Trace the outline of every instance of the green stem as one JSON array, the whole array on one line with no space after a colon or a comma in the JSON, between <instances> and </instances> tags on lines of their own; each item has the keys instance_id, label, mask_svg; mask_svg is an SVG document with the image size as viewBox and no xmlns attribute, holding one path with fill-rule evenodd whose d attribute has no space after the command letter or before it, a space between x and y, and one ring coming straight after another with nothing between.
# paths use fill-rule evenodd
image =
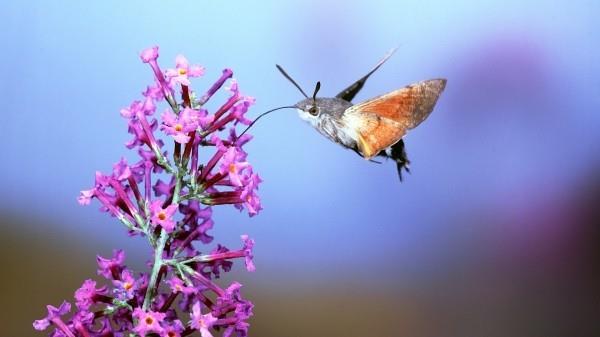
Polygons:
<instances>
[{"instance_id":1,"label":"green stem","mask_svg":"<svg viewBox=\"0 0 600 337\"><path fill-rule=\"evenodd\" d=\"M154 290L158 275L163 263L162 256L166 242L168 237L168 233L163 229L159 238L158 243L155 249L154 263L151 274L142 309L145 311L147 311L150 305L153 295Z\"/></svg>"},{"instance_id":2,"label":"green stem","mask_svg":"<svg viewBox=\"0 0 600 337\"><path fill-rule=\"evenodd\" d=\"M175 171L171 166L168 160L163 155L160 151L160 149L156 149L152 148L153 151L157 159L157 163L170 174L174 174L176 172Z\"/></svg>"},{"instance_id":3,"label":"green stem","mask_svg":"<svg viewBox=\"0 0 600 337\"><path fill-rule=\"evenodd\" d=\"M169 238L169 234L162 228L155 250L154 262L148 286L144 300L142 309L147 312L154 296L154 290L157 289L156 284L160 270L164 263L162 259L164 250L166 243ZM172 204L177 204L179 201L179 197L182 185L183 172L179 171L176 175L176 183L172 200ZM152 235L149 230L148 237Z\"/></svg>"},{"instance_id":4,"label":"green stem","mask_svg":"<svg viewBox=\"0 0 600 337\"><path fill-rule=\"evenodd\" d=\"M172 204L177 204L179 201L180 194L182 186L182 182L184 174L181 170L179 170L176 176L176 183L174 189L172 201Z\"/></svg>"},{"instance_id":5,"label":"green stem","mask_svg":"<svg viewBox=\"0 0 600 337\"><path fill-rule=\"evenodd\" d=\"M179 108L177 103L174 98L171 95L167 95L165 96L166 100L173 111L174 113L178 115L179 113Z\"/></svg>"}]
</instances>

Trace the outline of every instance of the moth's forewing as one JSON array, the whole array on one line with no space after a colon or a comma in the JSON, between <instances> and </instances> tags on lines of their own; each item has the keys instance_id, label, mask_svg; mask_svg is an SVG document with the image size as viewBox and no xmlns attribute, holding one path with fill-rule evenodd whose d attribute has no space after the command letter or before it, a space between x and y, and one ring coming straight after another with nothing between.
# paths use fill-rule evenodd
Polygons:
<instances>
[{"instance_id":1,"label":"moth's forewing","mask_svg":"<svg viewBox=\"0 0 600 337\"><path fill-rule=\"evenodd\" d=\"M445 87L446 79L434 79L413 84L355 105L346 110L342 118L347 126L354 129L357 139L358 149L365 158L369 159L376 155L383 150L399 141L408 130L417 126L426 119L433 109L438 98Z\"/></svg>"},{"instance_id":2,"label":"moth's forewing","mask_svg":"<svg viewBox=\"0 0 600 337\"><path fill-rule=\"evenodd\" d=\"M366 75L359 79L339 93L336 97L343 99L349 102L351 102L356 95L361 90L365 83L368 78L377 70L393 55L397 48L394 48L387 53Z\"/></svg>"}]
</instances>

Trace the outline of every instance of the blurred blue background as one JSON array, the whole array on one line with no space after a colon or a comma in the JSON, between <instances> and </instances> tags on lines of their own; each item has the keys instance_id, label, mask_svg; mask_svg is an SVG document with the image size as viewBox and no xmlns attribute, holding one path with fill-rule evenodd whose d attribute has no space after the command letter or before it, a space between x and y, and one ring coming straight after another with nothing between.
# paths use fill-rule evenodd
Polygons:
<instances>
[{"instance_id":1,"label":"blurred blue background","mask_svg":"<svg viewBox=\"0 0 600 337\"><path fill-rule=\"evenodd\" d=\"M430 118L405 138L412 171L400 185L393 163L371 164L322 137L287 109L273 114L256 125L248 157L265 182L260 191L265 211L251 220L231 207L217 209L215 240L235 247L242 232L255 238L257 273L235 275L250 287L245 293L257 303L256 335L296 336L305 334L358 335L376 332L380 335L474 335L592 335L598 331L598 229L600 149L600 27L597 23L600 3L592 1L389 1L264 1L260 2L138 1L108 2L60 1L26 1L0 4L0 99L4 113L0 129L4 164L0 169L2 228L6 289L30 284L30 308L12 310L14 334L30 335L30 321L42 315L43 303L57 303L79 287L81 277L93 277L95 253L109 254L113 248L124 247L132 260L141 265L148 254L142 240L130 240L111 218L75 203L79 190L92 187L95 170L108 171L121 156L134 157L122 144L130 138L118 110L132 102L152 79L151 70L139 61L138 53L149 45L160 45L160 65L170 67L179 52L207 68L206 75L193 83L198 92L209 86L225 67L232 68L243 92L258 99L249 116L302 99L299 93L274 69L280 63L309 92L317 80L322 81L321 95L334 95L369 70L392 47L399 46L397 53L369 80L355 102L425 79L445 77L449 83ZM28 269L14 257L26 253L33 262L51 258L53 252L62 257L41 268ZM68 268L69 281L52 283L52 267ZM367 315L363 323L375 330L350 325L358 315ZM76 272L60 262L80 263L86 269ZM279 329L272 325L270 316L287 323ZM7 297L16 309L22 297ZM435 315L440 321L420 324Z\"/></svg>"}]
</instances>

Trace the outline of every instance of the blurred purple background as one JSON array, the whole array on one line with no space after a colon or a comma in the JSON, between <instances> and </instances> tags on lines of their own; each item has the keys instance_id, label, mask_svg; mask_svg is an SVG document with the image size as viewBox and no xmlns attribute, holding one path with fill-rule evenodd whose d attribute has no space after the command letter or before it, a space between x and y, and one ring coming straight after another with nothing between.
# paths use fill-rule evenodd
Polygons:
<instances>
[{"instance_id":1,"label":"blurred purple background","mask_svg":"<svg viewBox=\"0 0 600 337\"><path fill-rule=\"evenodd\" d=\"M138 60L138 52L151 45L160 44L162 65L170 64L179 52L208 69L205 77L194 84L197 89L209 84L224 67L232 67L243 91L258 98L250 117L273 107L297 102L302 96L275 70L274 63L281 64L307 91L320 79L322 95L333 95L365 73L393 46L400 49L367 83L356 102L427 78L446 77L449 83L430 118L405 138L413 172L399 185L393 163L371 164L325 139L288 110L273 114L256 125L249 158L265 181L260 189L265 211L251 220L232 208L216 211L216 241L233 244L243 232L255 237L257 273L247 274L239 268L233 274L247 286L245 294L256 303L253 336L600 336L600 230L600 46L599 3L591 1L391 1L332 1L240 2L132 1L122 2L36 1L1 4L0 19L0 92L4 119L0 126L4 164L0 169L2 226L0 240L3 335L36 336L30 323L44 314L44 305L68 299L85 278L95 276L94 254L109 254L113 248L124 247L132 264L141 266L148 253L142 241L127 239L121 226L91 207L79 207L75 200L79 191L93 185L94 170L106 170L125 154L126 126L118 113L152 80L150 70Z\"/></svg>"}]
</instances>

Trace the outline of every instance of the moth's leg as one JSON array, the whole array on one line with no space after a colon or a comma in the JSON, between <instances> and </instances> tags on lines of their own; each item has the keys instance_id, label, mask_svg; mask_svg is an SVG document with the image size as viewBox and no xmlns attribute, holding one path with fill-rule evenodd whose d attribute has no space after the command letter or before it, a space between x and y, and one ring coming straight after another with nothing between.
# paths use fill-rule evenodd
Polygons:
<instances>
[{"instance_id":1,"label":"moth's leg","mask_svg":"<svg viewBox=\"0 0 600 337\"><path fill-rule=\"evenodd\" d=\"M364 159L363 155L359 152L357 148L352 148L353 151L359 156ZM382 162L372 159L369 159L368 161L373 163L382 164Z\"/></svg>"}]
</instances>

